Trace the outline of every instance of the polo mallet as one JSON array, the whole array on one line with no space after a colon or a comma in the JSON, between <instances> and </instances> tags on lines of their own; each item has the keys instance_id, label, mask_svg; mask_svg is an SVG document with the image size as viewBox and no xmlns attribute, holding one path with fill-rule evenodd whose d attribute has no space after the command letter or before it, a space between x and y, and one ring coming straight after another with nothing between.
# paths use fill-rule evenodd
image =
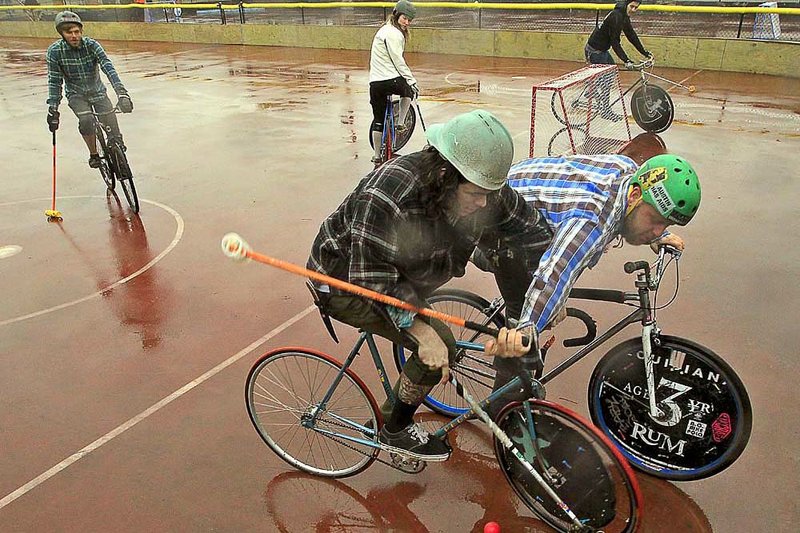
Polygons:
<instances>
[{"instance_id":1,"label":"polo mallet","mask_svg":"<svg viewBox=\"0 0 800 533\"><path fill-rule=\"evenodd\" d=\"M239 262L247 260L252 260L282 269L288 272L308 278L341 290L379 302L458 326L468 328L495 337L499 334L497 329L463 319L427 308L419 308L405 301L316 272L297 265L267 256L256 252L236 233L228 233L223 238L221 244L223 253L228 257ZM523 346L530 346L530 337L524 335Z\"/></svg>"},{"instance_id":2,"label":"polo mallet","mask_svg":"<svg viewBox=\"0 0 800 533\"><path fill-rule=\"evenodd\" d=\"M61 212L56 209L56 132L52 131L52 144L53 148L52 153L53 168L52 187L52 198L51 209L45 210L45 214L48 222L58 222L63 220Z\"/></svg>"},{"instance_id":3,"label":"polo mallet","mask_svg":"<svg viewBox=\"0 0 800 533\"><path fill-rule=\"evenodd\" d=\"M426 132L426 128L424 120L420 108L418 98L416 101L417 113L420 119L420 122L422 126L423 130L423 132Z\"/></svg>"}]
</instances>

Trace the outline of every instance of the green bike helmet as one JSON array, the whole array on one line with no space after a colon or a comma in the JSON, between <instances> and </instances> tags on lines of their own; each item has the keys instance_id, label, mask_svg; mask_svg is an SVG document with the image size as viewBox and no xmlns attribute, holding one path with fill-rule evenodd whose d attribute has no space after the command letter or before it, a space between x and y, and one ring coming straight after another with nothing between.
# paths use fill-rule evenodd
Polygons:
<instances>
[{"instance_id":1,"label":"green bike helmet","mask_svg":"<svg viewBox=\"0 0 800 533\"><path fill-rule=\"evenodd\" d=\"M701 197L701 191L698 177L691 165L681 158L671 154L662 154L649 159L637 170L630 183L640 185L643 201L653 206L665 218L679 225L686 225L693 217L699 208Z\"/></svg>"},{"instance_id":2,"label":"green bike helmet","mask_svg":"<svg viewBox=\"0 0 800 533\"><path fill-rule=\"evenodd\" d=\"M82 29L83 24L79 16L75 13L71 11L62 11L57 14L54 21L57 32L61 35L61 27L66 24L78 24Z\"/></svg>"},{"instance_id":3,"label":"green bike helmet","mask_svg":"<svg viewBox=\"0 0 800 533\"><path fill-rule=\"evenodd\" d=\"M398 13L406 16L409 20L413 20L416 15L416 8L410 1L406 0L399 0L394 7L394 11Z\"/></svg>"},{"instance_id":4,"label":"green bike helmet","mask_svg":"<svg viewBox=\"0 0 800 533\"><path fill-rule=\"evenodd\" d=\"M459 115L444 124L433 124L427 130L426 135L428 142L470 182L486 190L498 190L506 183L507 177L513 158L513 140L505 126L492 114L483 110L477 110Z\"/></svg>"}]
</instances>

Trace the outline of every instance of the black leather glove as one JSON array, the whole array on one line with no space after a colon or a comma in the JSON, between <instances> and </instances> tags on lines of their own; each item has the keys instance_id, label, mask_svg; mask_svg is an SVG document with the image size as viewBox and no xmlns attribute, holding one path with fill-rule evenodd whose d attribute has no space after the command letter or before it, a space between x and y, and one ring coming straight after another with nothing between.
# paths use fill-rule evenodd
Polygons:
<instances>
[{"instance_id":1,"label":"black leather glove","mask_svg":"<svg viewBox=\"0 0 800 533\"><path fill-rule=\"evenodd\" d=\"M47 117L47 122L49 131L54 132L58 129L59 126L60 114L55 107L49 107Z\"/></svg>"},{"instance_id":2,"label":"black leather glove","mask_svg":"<svg viewBox=\"0 0 800 533\"><path fill-rule=\"evenodd\" d=\"M416 83L410 86L413 94L412 98L414 99L418 99L419 95L419 88L417 84Z\"/></svg>"},{"instance_id":3,"label":"black leather glove","mask_svg":"<svg viewBox=\"0 0 800 533\"><path fill-rule=\"evenodd\" d=\"M127 93L120 93L117 104L118 109L124 113L131 113L133 110L133 103L130 97Z\"/></svg>"}]
</instances>

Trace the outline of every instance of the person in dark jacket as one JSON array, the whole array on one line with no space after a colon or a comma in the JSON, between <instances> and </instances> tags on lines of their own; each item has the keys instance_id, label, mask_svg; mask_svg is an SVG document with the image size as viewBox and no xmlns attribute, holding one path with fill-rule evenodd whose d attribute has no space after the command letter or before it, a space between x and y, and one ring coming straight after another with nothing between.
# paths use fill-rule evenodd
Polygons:
<instances>
[{"instance_id":1,"label":"person in dark jacket","mask_svg":"<svg viewBox=\"0 0 800 533\"><path fill-rule=\"evenodd\" d=\"M631 24L630 16L638 10L641 4L641 0L619 0L612 11L605 18L600 26L595 28L589 38L584 50L586 61L590 64L599 64L614 65L615 62L609 51L612 47L615 53L625 64L626 68L630 68L632 62L623 49L620 42L622 31L641 54L647 57L652 57L651 53L644 48ZM610 103L610 92L613 82L610 74L600 81L600 86L596 89L601 117L613 122L621 121L624 117L614 112Z\"/></svg>"},{"instance_id":2,"label":"person in dark jacket","mask_svg":"<svg viewBox=\"0 0 800 533\"><path fill-rule=\"evenodd\" d=\"M643 56L652 58L652 54L645 49L632 26L630 18L639 8L641 4L641 0L619 0L612 11L605 17L601 26L595 28L589 38L584 50L587 63L592 64L616 64L608 50L612 47L616 55L628 66L632 62L622 47L620 41L622 32L624 32L628 40Z\"/></svg>"}]
</instances>

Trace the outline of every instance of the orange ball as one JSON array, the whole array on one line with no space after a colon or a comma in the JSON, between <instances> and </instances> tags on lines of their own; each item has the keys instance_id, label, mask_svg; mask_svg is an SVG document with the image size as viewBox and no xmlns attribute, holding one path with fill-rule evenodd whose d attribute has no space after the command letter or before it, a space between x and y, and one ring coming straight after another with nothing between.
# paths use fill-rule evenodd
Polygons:
<instances>
[{"instance_id":1,"label":"orange ball","mask_svg":"<svg viewBox=\"0 0 800 533\"><path fill-rule=\"evenodd\" d=\"M499 524L496 522L489 522L485 524L484 529L484 533L500 533L501 530Z\"/></svg>"}]
</instances>

